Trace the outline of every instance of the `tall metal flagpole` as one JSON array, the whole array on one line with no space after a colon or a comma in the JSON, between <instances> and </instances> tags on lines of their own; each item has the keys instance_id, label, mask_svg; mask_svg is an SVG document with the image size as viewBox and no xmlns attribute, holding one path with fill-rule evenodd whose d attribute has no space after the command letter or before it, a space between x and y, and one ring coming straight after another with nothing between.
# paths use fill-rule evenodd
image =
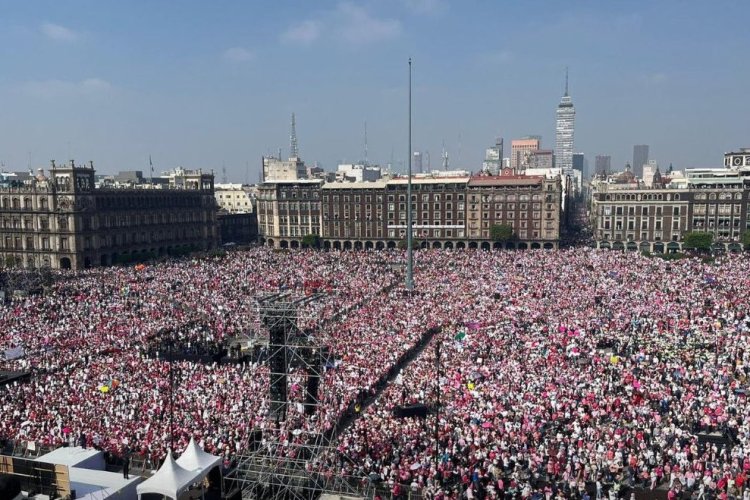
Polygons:
<instances>
[{"instance_id":1,"label":"tall metal flagpole","mask_svg":"<svg viewBox=\"0 0 750 500\"><path fill-rule=\"evenodd\" d=\"M409 101L408 122L408 173L407 196L407 266L406 289L411 292L414 286L413 275L413 253L412 202L412 109L412 61L409 57L409 88L408 97Z\"/></svg>"}]
</instances>

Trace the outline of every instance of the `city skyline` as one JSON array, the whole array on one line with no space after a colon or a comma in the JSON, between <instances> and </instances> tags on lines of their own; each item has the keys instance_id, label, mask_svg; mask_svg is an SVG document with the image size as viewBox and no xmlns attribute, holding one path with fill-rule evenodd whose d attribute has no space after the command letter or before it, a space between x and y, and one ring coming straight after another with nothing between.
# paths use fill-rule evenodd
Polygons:
<instances>
[{"instance_id":1,"label":"city skyline","mask_svg":"<svg viewBox=\"0 0 750 500\"><path fill-rule=\"evenodd\" d=\"M572 98L569 94L568 75L568 71L566 67L565 82L565 91L558 106L556 114L557 118L556 123L555 153L556 157L556 166L567 172L572 171L573 163L574 143L575 121L575 109Z\"/></svg>"},{"instance_id":2,"label":"city skyline","mask_svg":"<svg viewBox=\"0 0 750 500\"><path fill-rule=\"evenodd\" d=\"M560 75L569 65L578 111L575 151L611 155L614 169L622 168L632 157L633 144L650 144L654 159L676 167L720 166L721 153L744 146L750 131L745 117L750 110L742 85L750 70L737 63L745 45L741 20L750 7L739 3L734 10L718 10L699 3L610 4L533 2L534 16L523 5L459 4L438 0L392 0L383 2L339 2L237 5L221 8L188 1L178 11L166 2L105 5L82 2L59 5L53 2L8 5L0 22L5 71L0 77L0 96L4 118L0 126L0 159L10 171L47 166L50 159L92 161L102 173L149 168L149 154L157 171L179 166L219 170L225 165L230 181L257 181L263 154L288 153L289 115L296 111L300 157L309 164L317 160L329 171L340 161L360 161L363 152L362 124L368 122L369 159L384 166L394 157L396 170L406 158L406 60L414 57L414 149L439 157L444 141L453 167L480 170L486 147L498 136L508 141L530 134L542 135L550 145L555 132L555 108L561 92ZM474 22L499 16L507 21L501 38L491 26Z\"/></svg>"}]
</instances>

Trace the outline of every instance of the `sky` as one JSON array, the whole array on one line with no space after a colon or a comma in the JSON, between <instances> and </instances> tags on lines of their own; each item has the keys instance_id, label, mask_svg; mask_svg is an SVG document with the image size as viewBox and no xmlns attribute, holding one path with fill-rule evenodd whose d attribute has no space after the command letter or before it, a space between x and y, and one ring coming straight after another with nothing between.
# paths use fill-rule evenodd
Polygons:
<instances>
[{"instance_id":1,"label":"sky","mask_svg":"<svg viewBox=\"0 0 750 500\"><path fill-rule=\"evenodd\" d=\"M569 67L571 95L576 108L575 146L593 165L595 154L610 154L615 169L631 161L633 144L650 144L652 159L675 168L722 166L722 153L750 145L749 1L496 1L492 0L252 1L149 1L107 2L87 0L21 2L0 0L0 160L7 171L49 166L49 161L93 161L99 173L149 169L149 155L157 172L180 166L216 171L220 182L223 167L230 182L257 182L263 154L289 154L290 116L295 112L300 156L333 171L338 163L363 160L366 122L369 161L401 169L408 157L408 59L413 58L413 149L428 153L433 168L438 168L444 143L453 167L478 171L486 149L501 135L509 157L510 139L541 134L543 147L554 149L555 110L564 89L565 68Z\"/></svg>"}]
</instances>

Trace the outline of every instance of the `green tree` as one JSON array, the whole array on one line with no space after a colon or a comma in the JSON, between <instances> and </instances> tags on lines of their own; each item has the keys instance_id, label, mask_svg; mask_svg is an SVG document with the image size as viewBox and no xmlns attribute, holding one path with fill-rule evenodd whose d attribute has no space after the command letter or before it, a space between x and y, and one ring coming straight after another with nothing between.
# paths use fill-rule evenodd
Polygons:
<instances>
[{"instance_id":1,"label":"green tree","mask_svg":"<svg viewBox=\"0 0 750 500\"><path fill-rule=\"evenodd\" d=\"M490 231L490 235L493 240L497 242L506 242L511 240L514 238L513 227L507 224L496 224L491 227Z\"/></svg>"},{"instance_id":2,"label":"green tree","mask_svg":"<svg viewBox=\"0 0 750 500\"><path fill-rule=\"evenodd\" d=\"M306 234L302 239L302 248L320 248L320 236L313 234Z\"/></svg>"},{"instance_id":3,"label":"green tree","mask_svg":"<svg viewBox=\"0 0 750 500\"><path fill-rule=\"evenodd\" d=\"M700 252L710 252L713 240L713 236L711 233L701 232L691 232L685 235L683 248L690 249Z\"/></svg>"},{"instance_id":4,"label":"green tree","mask_svg":"<svg viewBox=\"0 0 750 500\"><path fill-rule=\"evenodd\" d=\"M741 241L743 245L745 250L750 252L750 230L747 230L743 233Z\"/></svg>"}]
</instances>

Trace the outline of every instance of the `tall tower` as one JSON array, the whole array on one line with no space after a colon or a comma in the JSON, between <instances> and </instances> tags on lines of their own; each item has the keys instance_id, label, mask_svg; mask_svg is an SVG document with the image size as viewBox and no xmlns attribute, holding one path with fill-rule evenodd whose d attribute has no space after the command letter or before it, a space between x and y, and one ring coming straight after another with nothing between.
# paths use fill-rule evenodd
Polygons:
<instances>
[{"instance_id":1,"label":"tall tower","mask_svg":"<svg viewBox=\"0 0 750 500\"><path fill-rule=\"evenodd\" d=\"M296 128L295 115L296 114L292 113L291 120L290 148L290 158L298 158L299 156L298 146L296 132Z\"/></svg>"},{"instance_id":2,"label":"tall tower","mask_svg":"<svg viewBox=\"0 0 750 500\"><path fill-rule=\"evenodd\" d=\"M633 172L636 177L642 178L644 173L643 169L644 165L648 164L649 160L649 145L635 145L633 149L633 161L632 166Z\"/></svg>"},{"instance_id":3,"label":"tall tower","mask_svg":"<svg viewBox=\"0 0 750 500\"><path fill-rule=\"evenodd\" d=\"M605 176L611 173L611 155L597 155L595 158L595 175L600 176Z\"/></svg>"},{"instance_id":4,"label":"tall tower","mask_svg":"<svg viewBox=\"0 0 750 500\"><path fill-rule=\"evenodd\" d=\"M575 121L575 109L568 91L568 71L566 67L565 87L565 91L556 112L557 119L556 126L556 146L555 150L556 160L556 165L564 171L571 171L573 166L574 131Z\"/></svg>"},{"instance_id":5,"label":"tall tower","mask_svg":"<svg viewBox=\"0 0 750 500\"><path fill-rule=\"evenodd\" d=\"M423 172L423 168L422 153L419 151L414 151L413 154L413 164L415 173L421 173Z\"/></svg>"}]
</instances>

